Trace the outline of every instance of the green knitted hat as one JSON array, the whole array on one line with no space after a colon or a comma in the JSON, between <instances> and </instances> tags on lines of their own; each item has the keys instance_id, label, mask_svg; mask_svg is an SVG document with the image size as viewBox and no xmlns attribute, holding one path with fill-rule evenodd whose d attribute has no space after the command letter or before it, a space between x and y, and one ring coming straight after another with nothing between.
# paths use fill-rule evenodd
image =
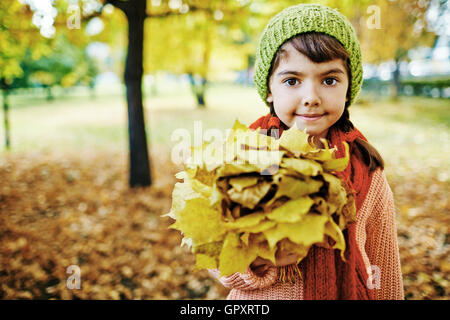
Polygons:
<instances>
[{"instance_id":1,"label":"green knitted hat","mask_svg":"<svg viewBox=\"0 0 450 320\"><path fill-rule=\"evenodd\" d=\"M312 32L312 31L324 33L334 37L340 42L350 55L350 67L352 79L349 106L353 103L359 92L362 84L363 76L360 45L353 27L346 17L335 9L323 5L315 4L299 4L285 9L273 17L265 28L260 40L256 55L254 80L258 91L264 102L269 105L266 100L267 94L267 89L270 67L278 49L285 41L301 33Z\"/></svg>"}]
</instances>

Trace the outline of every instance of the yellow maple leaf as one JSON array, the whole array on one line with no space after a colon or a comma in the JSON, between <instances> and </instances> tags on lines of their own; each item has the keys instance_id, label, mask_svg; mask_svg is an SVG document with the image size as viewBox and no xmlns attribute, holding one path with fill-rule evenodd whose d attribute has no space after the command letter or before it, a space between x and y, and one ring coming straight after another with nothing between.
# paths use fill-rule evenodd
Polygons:
<instances>
[{"instance_id":1,"label":"yellow maple leaf","mask_svg":"<svg viewBox=\"0 0 450 320\"><path fill-rule=\"evenodd\" d=\"M217 268L217 259L214 257L209 256L209 255L199 253L197 254L196 255L196 264L194 270L209 269L213 269Z\"/></svg>"},{"instance_id":2,"label":"yellow maple leaf","mask_svg":"<svg viewBox=\"0 0 450 320\"><path fill-rule=\"evenodd\" d=\"M244 207L251 209L255 208L255 207L259 202L267 193L271 187L271 183L266 181L257 184L251 187L244 188L240 193L233 188L229 189L227 192L231 200L242 205Z\"/></svg>"},{"instance_id":3,"label":"yellow maple leaf","mask_svg":"<svg viewBox=\"0 0 450 320\"><path fill-rule=\"evenodd\" d=\"M321 173L322 173L323 169L321 165L313 160L305 159L293 158L289 158L285 157L281 162L281 167L293 170L299 173L304 176L316 176Z\"/></svg>"},{"instance_id":4,"label":"yellow maple leaf","mask_svg":"<svg viewBox=\"0 0 450 320\"><path fill-rule=\"evenodd\" d=\"M290 176L284 175L278 178L278 188L275 195L266 203L269 205L274 201L280 197L285 196L291 199L294 199L318 192L323 185L322 181L315 180L307 177L305 180L292 177Z\"/></svg>"},{"instance_id":5,"label":"yellow maple leaf","mask_svg":"<svg viewBox=\"0 0 450 320\"><path fill-rule=\"evenodd\" d=\"M190 200L186 201L184 208L177 213L177 219L174 224L171 225L170 228L177 229L183 232L184 236L188 238L192 238L194 245L198 245L222 240L226 230L223 225L222 217L221 216L216 208L211 208L210 205L209 200L204 198L195 198Z\"/></svg>"},{"instance_id":6,"label":"yellow maple leaf","mask_svg":"<svg viewBox=\"0 0 450 320\"><path fill-rule=\"evenodd\" d=\"M331 174L327 173L323 173L323 178L328 184L328 193L326 197L327 203L330 209L330 213L333 213L337 211L341 211L344 206L347 202L347 194L344 187L342 185L341 180L337 177Z\"/></svg>"},{"instance_id":7,"label":"yellow maple leaf","mask_svg":"<svg viewBox=\"0 0 450 320\"><path fill-rule=\"evenodd\" d=\"M267 218L268 218L274 221L281 222L285 222L292 223L301 221L303 218L309 211L311 207L314 202L310 197L305 196L294 200L288 201L283 205L275 209L271 212L266 214Z\"/></svg>"},{"instance_id":8,"label":"yellow maple leaf","mask_svg":"<svg viewBox=\"0 0 450 320\"><path fill-rule=\"evenodd\" d=\"M344 236L341 230L337 224L330 218L326 223L325 226L324 233L335 241L335 244L331 247L334 249L339 249L341 252L341 257L345 262L345 259L344 254L346 245Z\"/></svg>"},{"instance_id":9,"label":"yellow maple leaf","mask_svg":"<svg viewBox=\"0 0 450 320\"><path fill-rule=\"evenodd\" d=\"M239 234L235 233L228 233L224 241L223 247L219 259L219 268L221 276L228 276L237 272L244 273L248 267L258 256L275 262L275 255L274 250L270 250L266 242L262 242L255 240L250 237L248 246L241 240Z\"/></svg>"},{"instance_id":10,"label":"yellow maple leaf","mask_svg":"<svg viewBox=\"0 0 450 320\"><path fill-rule=\"evenodd\" d=\"M241 192L244 188L255 185L258 181L258 176L240 176L229 179L230 184L236 191Z\"/></svg>"},{"instance_id":11,"label":"yellow maple leaf","mask_svg":"<svg viewBox=\"0 0 450 320\"><path fill-rule=\"evenodd\" d=\"M292 153L297 157L304 153L312 151L316 149L314 146L309 143L309 139L307 134L293 125L290 129L284 131L279 140L280 148L284 148Z\"/></svg>"},{"instance_id":12,"label":"yellow maple leaf","mask_svg":"<svg viewBox=\"0 0 450 320\"><path fill-rule=\"evenodd\" d=\"M266 218L266 214L263 212L256 212L239 218L233 221L227 222L224 223L224 226L228 229L234 229L239 230L244 229L258 225L263 220Z\"/></svg>"},{"instance_id":13,"label":"yellow maple leaf","mask_svg":"<svg viewBox=\"0 0 450 320\"><path fill-rule=\"evenodd\" d=\"M321 216L323 215L307 214L301 221L294 223L279 223L274 227L263 232L268 241L269 245L271 249L275 247L278 241L282 240L283 238L287 238L293 242L299 244L301 244L307 247L317 242L322 242L324 239L324 226L329 217Z\"/></svg>"}]
</instances>

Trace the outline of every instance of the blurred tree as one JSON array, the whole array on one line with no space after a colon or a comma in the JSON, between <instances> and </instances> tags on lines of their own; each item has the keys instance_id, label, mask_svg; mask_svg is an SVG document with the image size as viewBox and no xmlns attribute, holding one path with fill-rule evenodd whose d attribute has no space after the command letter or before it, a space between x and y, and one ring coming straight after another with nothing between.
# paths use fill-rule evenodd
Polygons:
<instances>
[{"instance_id":1,"label":"blurred tree","mask_svg":"<svg viewBox=\"0 0 450 320\"><path fill-rule=\"evenodd\" d=\"M8 113L9 108L8 97L12 89L40 85L47 88L48 98L52 99L51 86L57 84L66 87L81 83L93 88L96 69L91 59L87 56L85 51L86 45L97 37L88 35L82 27L86 25L88 21L80 21L80 25L70 25L67 16L56 16L57 11L69 12L70 3L63 1L54 1L55 8L50 6L46 17L39 11L40 7L36 6L37 1L29 0L6 0L0 2L0 90L2 90L6 150L10 149L10 128ZM44 21L51 21L60 32L57 37L52 37L53 25L45 25ZM117 31L114 27L103 33L102 38L112 39L111 30ZM86 11L93 17L98 14L94 7L87 6Z\"/></svg>"},{"instance_id":2,"label":"blurred tree","mask_svg":"<svg viewBox=\"0 0 450 320\"><path fill-rule=\"evenodd\" d=\"M416 0L411 1L401 0L376 0L370 2L370 6L364 9L365 16L361 23L361 30L360 39L363 52L363 57L366 62L373 63L377 63L388 60L393 60L395 63L395 69L393 73L394 97L398 97L400 90L400 63L409 59L407 54L410 49L420 46L428 46L432 45L436 37L435 33L429 30L428 23L425 15L430 5L430 1Z\"/></svg>"},{"instance_id":3,"label":"blurred tree","mask_svg":"<svg viewBox=\"0 0 450 320\"><path fill-rule=\"evenodd\" d=\"M122 1L120 0L107 0L106 3L109 3L121 10L126 17L128 24L128 50L125 65L124 76L128 106L129 156L130 154L129 162L130 170L129 183L131 187L138 186L147 186L151 184L151 173L149 160L142 99L143 51L144 29L144 22L147 16L147 0Z\"/></svg>"},{"instance_id":4,"label":"blurred tree","mask_svg":"<svg viewBox=\"0 0 450 320\"><path fill-rule=\"evenodd\" d=\"M126 16L128 23L128 48L124 76L127 94L129 126L130 170L130 187L151 185L151 174L145 130L145 122L143 113L142 92L142 78L144 70L143 61L144 39L144 25L146 18L161 18L165 19L171 16L190 14L197 12L203 12L211 17L214 14L219 14L214 5L224 5L233 3L233 1L217 1L195 0L191 1L173 0L168 1L156 0L136 0L132 1L114 0L105 0L104 4L111 4L121 10ZM208 24L207 19L202 23L203 37L204 45L202 58L203 64L199 71L200 76L206 79L206 71L209 65L210 47L210 35L205 31ZM199 102L204 102L204 89L207 82L203 79L200 83L200 90L196 95ZM167 37L157 44L156 48L160 47L167 48L166 44L172 37ZM222 10L222 14L234 14L239 11L229 12Z\"/></svg>"},{"instance_id":5,"label":"blurred tree","mask_svg":"<svg viewBox=\"0 0 450 320\"><path fill-rule=\"evenodd\" d=\"M10 136L9 109L8 96L10 92L13 79L23 75L23 71L20 65L26 54L31 50L31 58L36 59L50 52L49 41L41 39L39 35L39 30L32 26L31 22L31 18L33 14L29 7L16 0L4 0L0 2L0 89L2 90L5 137L5 146L8 151L11 145Z\"/></svg>"},{"instance_id":6,"label":"blurred tree","mask_svg":"<svg viewBox=\"0 0 450 320\"><path fill-rule=\"evenodd\" d=\"M11 88L21 88L42 87L47 90L47 100L53 99L51 87L58 85L64 88L68 88L80 84L93 88L95 76L97 75L97 68L90 57L87 54L85 48L76 46L68 40L65 34L60 34L53 42L51 46L52 52L36 60L31 58L32 52L29 48L20 64L22 75L12 80Z\"/></svg>"},{"instance_id":7,"label":"blurred tree","mask_svg":"<svg viewBox=\"0 0 450 320\"><path fill-rule=\"evenodd\" d=\"M245 45L245 33L241 31L249 17L248 3L243 5L236 1L209 1L209 7L202 11L198 11L188 14L168 17L164 19L148 19L146 26L144 65L145 73L154 73L160 70L168 71L179 75L184 74L188 76L192 91L199 107L206 107L205 91L210 78L216 77L225 70L246 68L248 46ZM237 31L239 39L235 40ZM159 45L164 42L164 46ZM234 33L235 37L230 36Z\"/></svg>"}]
</instances>

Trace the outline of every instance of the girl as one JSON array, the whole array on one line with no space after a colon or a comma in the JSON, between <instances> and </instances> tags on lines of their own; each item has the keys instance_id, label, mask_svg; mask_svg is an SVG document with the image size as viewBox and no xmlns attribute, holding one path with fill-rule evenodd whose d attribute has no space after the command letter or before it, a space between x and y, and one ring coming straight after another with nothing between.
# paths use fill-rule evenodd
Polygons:
<instances>
[{"instance_id":1,"label":"girl","mask_svg":"<svg viewBox=\"0 0 450 320\"><path fill-rule=\"evenodd\" d=\"M344 231L346 243L345 262L340 258L338 251L317 246L313 246L298 266L303 277L293 272L294 281L290 284L280 280L280 275L293 270L298 257L284 252L277 252L276 264L258 257L243 274L237 273L219 279L223 285L231 289L227 299L404 299L404 295L395 222L393 195L385 176L383 160L376 150L350 121L348 109L358 94L362 83L362 63L359 43L352 25L342 14L328 7L314 4L301 4L284 10L271 19L264 31L257 51L255 81L259 93L271 111L253 123L250 128L254 130L261 128L269 135L280 136L284 130L294 125L312 135L316 146L323 147L320 138L327 139L329 147L337 146L337 157L344 157L343 140L350 145L350 161L345 171L337 173L356 193L357 220ZM210 270L217 277L217 270Z\"/></svg>"}]
</instances>

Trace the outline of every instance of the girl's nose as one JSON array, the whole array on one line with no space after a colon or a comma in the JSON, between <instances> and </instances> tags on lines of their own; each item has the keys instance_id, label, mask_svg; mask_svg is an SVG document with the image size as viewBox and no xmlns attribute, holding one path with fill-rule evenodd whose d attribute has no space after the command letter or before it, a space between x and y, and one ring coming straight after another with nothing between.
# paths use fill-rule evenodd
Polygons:
<instances>
[{"instance_id":1,"label":"girl's nose","mask_svg":"<svg viewBox=\"0 0 450 320\"><path fill-rule=\"evenodd\" d=\"M302 94L301 104L306 107L316 107L320 105L321 101L318 92L317 94L317 90L313 84L307 86L306 85Z\"/></svg>"}]
</instances>

